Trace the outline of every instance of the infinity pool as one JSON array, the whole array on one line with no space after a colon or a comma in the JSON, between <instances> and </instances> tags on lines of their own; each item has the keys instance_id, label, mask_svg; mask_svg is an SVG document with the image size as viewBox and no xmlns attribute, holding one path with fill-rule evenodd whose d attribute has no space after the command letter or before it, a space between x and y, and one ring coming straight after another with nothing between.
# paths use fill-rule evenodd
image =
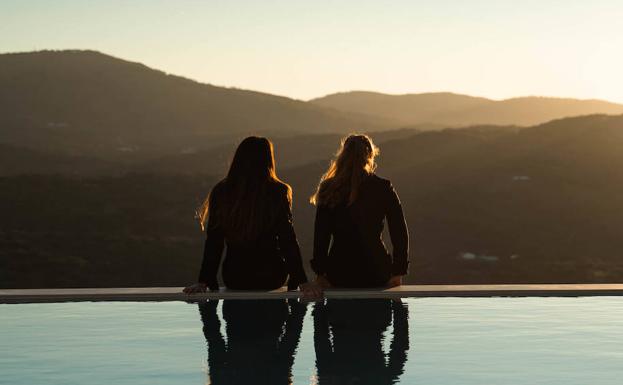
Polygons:
<instances>
[{"instance_id":1,"label":"infinity pool","mask_svg":"<svg viewBox=\"0 0 623 385\"><path fill-rule=\"evenodd\" d=\"M546 384L583 385L620 384L623 379L623 297L591 297L584 298L411 298L400 301L380 299L360 300L335 299L308 305L292 300L231 300L194 304L179 302L115 302L0 305L0 384L30 384L290 384L478 384Z\"/></svg>"}]
</instances>

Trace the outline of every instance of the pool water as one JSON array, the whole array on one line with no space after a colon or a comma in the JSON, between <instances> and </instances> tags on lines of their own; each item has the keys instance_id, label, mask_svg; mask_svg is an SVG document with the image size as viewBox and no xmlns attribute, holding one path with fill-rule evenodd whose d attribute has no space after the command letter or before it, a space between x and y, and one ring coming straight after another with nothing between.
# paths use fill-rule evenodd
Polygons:
<instances>
[{"instance_id":1,"label":"pool water","mask_svg":"<svg viewBox=\"0 0 623 385\"><path fill-rule=\"evenodd\" d=\"M0 383L13 385L28 384L290 384L444 384L550 384L581 385L620 384L623 379L623 297L591 297L585 298L414 298L399 301L386 299L362 300L335 299L316 304L304 304L294 300L233 300L197 303L169 302L115 302L0 305Z\"/></svg>"}]
</instances>

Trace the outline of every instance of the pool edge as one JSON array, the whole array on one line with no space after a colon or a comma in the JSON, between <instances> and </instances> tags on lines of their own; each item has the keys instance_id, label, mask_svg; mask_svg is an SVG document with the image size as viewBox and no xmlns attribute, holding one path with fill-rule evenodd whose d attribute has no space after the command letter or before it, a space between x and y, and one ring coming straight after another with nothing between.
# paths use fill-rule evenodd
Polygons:
<instances>
[{"instance_id":1,"label":"pool edge","mask_svg":"<svg viewBox=\"0 0 623 385\"><path fill-rule=\"evenodd\" d=\"M328 290L324 293L327 298L395 298L418 297L566 297L593 296L614 296L623 295L623 284L507 284L503 285L409 285L388 289L340 289ZM207 299L259 299L300 298L302 293L294 291L288 292L283 288L272 291L238 291L224 290L191 295L181 293L182 287L147 287L145 288L84 288L62 289L0 289L0 303L6 304L27 303L96 301L183 301L194 302Z\"/></svg>"}]
</instances>

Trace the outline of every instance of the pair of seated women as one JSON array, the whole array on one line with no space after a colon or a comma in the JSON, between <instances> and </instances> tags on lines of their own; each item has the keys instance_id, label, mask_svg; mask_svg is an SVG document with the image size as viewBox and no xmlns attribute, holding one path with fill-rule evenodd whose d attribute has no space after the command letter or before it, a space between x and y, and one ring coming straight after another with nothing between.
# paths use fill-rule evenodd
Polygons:
<instances>
[{"instance_id":1,"label":"pair of seated women","mask_svg":"<svg viewBox=\"0 0 623 385\"><path fill-rule=\"evenodd\" d=\"M308 282L292 221L292 188L276 176L273 146L268 139L261 137L249 137L243 140L237 149L226 177L213 188L199 212L199 216L207 234L198 282L183 289L186 294L219 289L217 274L224 249L226 253L222 266L222 275L226 288L241 290L273 290L286 284L289 290L299 289L310 295L319 295L324 288L333 287L352 288L398 286L408 269L408 231L399 199L390 182L374 174L378 149L367 135L350 135L342 141L340 150L321 180L311 202L317 206L314 230L314 248L311 266L316 275L314 282ZM386 219L393 247L393 253L389 255L381 236Z\"/></svg>"}]
</instances>

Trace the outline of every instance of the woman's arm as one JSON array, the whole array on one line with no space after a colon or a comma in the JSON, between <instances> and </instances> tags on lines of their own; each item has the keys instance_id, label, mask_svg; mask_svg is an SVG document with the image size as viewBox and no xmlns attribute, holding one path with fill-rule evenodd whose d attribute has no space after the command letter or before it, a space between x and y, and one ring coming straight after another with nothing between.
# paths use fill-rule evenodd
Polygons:
<instances>
[{"instance_id":1,"label":"woman's arm","mask_svg":"<svg viewBox=\"0 0 623 385\"><path fill-rule=\"evenodd\" d=\"M206 238L204 248L203 259L199 275L198 282L206 285L211 290L219 290L217 275L218 268L221 260L224 247L224 235L222 227L217 219L216 211L218 203L214 188L210 195L208 218L206 229Z\"/></svg>"},{"instance_id":2,"label":"woman's arm","mask_svg":"<svg viewBox=\"0 0 623 385\"><path fill-rule=\"evenodd\" d=\"M328 208L324 206L318 206L316 210L316 215L315 219L314 232L313 259L310 261L313 271L319 276L323 276L326 272L326 262L328 258L328 251L331 239L330 213Z\"/></svg>"},{"instance_id":3,"label":"woman's arm","mask_svg":"<svg viewBox=\"0 0 623 385\"><path fill-rule=\"evenodd\" d=\"M289 275L288 286L288 290L296 290L298 286L307 282L307 278L303 267L301 254L295 231L293 226L291 206L287 194L284 194L280 203L279 217L277 221L277 233L279 246L284 256Z\"/></svg>"},{"instance_id":4,"label":"woman's arm","mask_svg":"<svg viewBox=\"0 0 623 385\"><path fill-rule=\"evenodd\" d=\"M399 276L406 275L408 272L409 259L408 261L409 245L409 238L407 226L400 201L396 192L390 182L388 186L387 210L386 214L390 236L393 247L393 253L392 276Z\"/></svg>"}]
</instances>

